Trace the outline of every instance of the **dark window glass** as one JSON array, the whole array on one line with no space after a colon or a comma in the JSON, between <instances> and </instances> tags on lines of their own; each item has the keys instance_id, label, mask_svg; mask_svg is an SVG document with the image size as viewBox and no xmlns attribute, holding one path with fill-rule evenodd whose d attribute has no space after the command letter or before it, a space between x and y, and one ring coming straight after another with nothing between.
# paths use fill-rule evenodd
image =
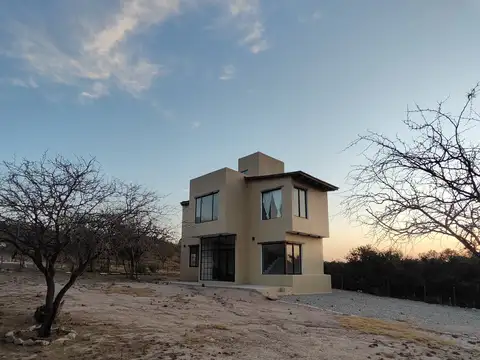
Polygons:
<instances>
[{"instance_id":1,"label":"dark window glass","mask_svg":"<svg viewBox=\"0 0 480 360\"><path fill-rule=\"evenodd\" d=\"M307 218L307 194L306 190L297 188L294 188L293 193L293 211L295 216L304 217L302 218Z\"/></svg>"},{"instance_id":2,"label":"dark window glass","mask_svg":"<svg viewBox=\"0 0 480 360\"><path fill-rule=\"evenodd\" d=\"M265 220L279 218L282 216L282 190L280 189L270 191L262 192L262 219Z\"/></svg>"},{"instance_id":3,"label":"dark window glass","mask_svg":"<svg viewBox=\"0 0 480 360\"><path fill-rule=\"evenodd\" d=\"M199 263L199 245L191 245L193 246L189 246L190 250L189 257L189 266L192 267L197 267L199 266L198 261Z\"/></svg>"},{"instance_id":4,"label":"dark window glass","mask_svg":"<svg viewBox=\"0 0 480 360\"><path fill-rule=\"evenodd\" d=\"M301 249L301 245L288 243L277 243L273 244L262 244L262 274L302 274Z\"/></svg>"},{"instance_id":5,"label":"dark window glass","mask_svg":"<svg viewBox=\"0 0 480 360\"><path fill-rule=\"evenodd\" d=\"M212 221L218 219L218 192L216 193L210 194L202 197L196 198L195 221L197 223Z\"/></svg>"},{"instance_id":6,"label":"dark window glass","mask_svg":"<svg viewBox=\"0 0 480 360\"><path fill-rule=\"evenodd\" d=\"M285 243L281 243L277 244L262 244L262 262L263 266L262 271L263 274L285 274Z\"/></svg>"}]
</instances>

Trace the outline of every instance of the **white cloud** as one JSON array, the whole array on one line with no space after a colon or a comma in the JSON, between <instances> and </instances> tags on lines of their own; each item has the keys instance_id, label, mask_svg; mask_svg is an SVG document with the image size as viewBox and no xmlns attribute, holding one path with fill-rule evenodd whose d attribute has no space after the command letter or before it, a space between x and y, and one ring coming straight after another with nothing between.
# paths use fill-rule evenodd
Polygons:
<instances>
[{"instance_id":1,"label":"white cloud","mask_svg":"<svg viewBox=\"0 0 480 360\"><path fill-rule=\"evenodd\" d=\"M265 29L260 16L260 4L259 0L227 0L224 2L228 4L230 17L236 21L239 29L242 33L244 37L240 40L240 44L247 46L252 53L256 54L269 48L268 41L264 38Z\"/></svg>"},{"instance_id":2,"label":"white cloud","mask_svg":"<svg viewBox=\"0 0 480 360\"><path fill-rule=\"evenodd\" d=\"M195 121L191 123L191 125L192 129L196 129L200 127L201 125L202 124L198 121Z\"/></svg>"},{"instance_id":3,"label":"white cloud","mask_svg":"<svg viewBox=\"0 0 480 360\"><path fill-rule=\"evenodd\" d=\"M25 61L29 68L37 74L55 82L77 86L84 88L85 82L95 82L94 86L99 87L99 82L106 88L113 85L136 96L150 87L154 79L162 73L162 66L144 58L140 58L132 48L129 40L132 35L142 31L152 25L162 23L172 16L179 14L180 6L180 0L124 0L120 9L111 19L107 20L101 25L80 34L71 34L72 41L77 40L78 45L74 54L65 51L39 30L17 23L11 29L14 36L13 47L7 54ZM83 93L98 96L89 91Z\"/></svg>"},{"instance_id":4,"label":"white cloud","mask_svg":"<svg viewBox=\"0 0 480 360\"><path fill-rule=\"evenodd\" d=\"M83 91L80 95L81 98L94 99L98 99L102 97L107 96L109 93L107 86L100 82L95 82L92 87L90 91Z\"/></svg>"},{"instance_id":5,"label":"white cloud","mask_svg":"<svg viewBox=\"0 0 480 360\"><path fill-rule=\"evenodd\" d=\"M225 65L223 68L221 73L219 77L220 80L224 80L225 81L230 80L234 78L236 73L236 69L235 66L231 65Z\"/></svg>"},{"instance_id":6,"label":"white cloud","mask_svg":"<svg viewBox=\"0 0 480 360\"><path fill-rule=\"evenodd\" d=\"M30 77L28 80L24 80L17 78L8 79L11 84L11 85L20 87L29 88L36 88L40 87L38 85L33 78Z\"/></svg>"},{"instance_id":7,"label":"white cloud","mask_svg":"<svg viewBox=\"0 0 480 360\"><path fill-rule=\"evenodd\" d=\"M77 15L77 21L61 36L68 39L68 43L61 44L56 41L42 29L16 22L8 26L12 36L11 47L3 53L23 61L22 66L34 76L58 83L77 87L82 98L97 99L108 94L114 86L136 97L151 87L156 78L166 73L167 69L158 62L141 55L141 48L134 37L153 26L160 26L173 17L179 15L192 5L204 6L213 4L227 10L228 18L241 33L242 37L239 43L249 48L252 53L259 53L269 47L264 36L265 29L261 20L259 0L119 0L120 7L111 11L106 16L93 12L87 16ZM14 85L34 87L33 83L19 81Z\"/></svg>"}]
</instances>

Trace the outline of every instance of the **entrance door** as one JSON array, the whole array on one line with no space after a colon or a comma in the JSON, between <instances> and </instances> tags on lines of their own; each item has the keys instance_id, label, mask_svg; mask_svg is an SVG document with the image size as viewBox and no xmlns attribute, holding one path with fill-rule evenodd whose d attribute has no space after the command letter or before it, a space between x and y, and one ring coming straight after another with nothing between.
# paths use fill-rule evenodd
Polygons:
<instances>
[{"instance_id":1,"label":"entrance door","mask_svg":"<svg viewBox=\"0 0 480 360\"><path fill-rule=\"evenodd\" d=\"M205 238L201 238L200 274L200 280L209 281L235 281L235 235L228 235L226 236L221 236Z\"/></svg>"}]
</instances>

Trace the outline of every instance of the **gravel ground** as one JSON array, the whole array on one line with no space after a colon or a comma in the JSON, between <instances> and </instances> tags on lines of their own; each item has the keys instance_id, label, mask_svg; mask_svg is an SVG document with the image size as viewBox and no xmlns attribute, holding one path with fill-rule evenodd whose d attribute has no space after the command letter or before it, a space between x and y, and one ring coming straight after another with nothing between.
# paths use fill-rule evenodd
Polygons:
<instances>
[{"instance_id":1,"label":"gravel ground","mask_svg":"<svg viewBox=\"0 0 480 360\"><path fill-rule=\"evenodd\" d=\"M438 305L433 305L420 302L376 296L368 294L346 291L335 290L330 294L314 295L286 296L281 299L285 302L306 304L326 310L352 315L377 318L387 320L407 321L421 327L443 332L464 333L480 339L480 310L467 309Z\"/></svg>"}]
</instances>

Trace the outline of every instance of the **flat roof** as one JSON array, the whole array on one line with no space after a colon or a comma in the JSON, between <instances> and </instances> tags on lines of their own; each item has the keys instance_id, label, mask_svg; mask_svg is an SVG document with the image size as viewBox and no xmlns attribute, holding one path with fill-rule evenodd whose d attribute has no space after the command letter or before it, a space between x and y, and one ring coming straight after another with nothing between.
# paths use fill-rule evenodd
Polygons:
<instances>
[{"instance_id":1,"label":"flat roof","mask_svg":"<svg viewBox=\"0 0 480 360\"><path fill-rule=\"evenodd\" d=\"M290 172L271 174L267 175L253 176L246 176L244 180L248 182L253 181L257 181L290 177L295 180L301 183L307 184L323 191L335 191L339 189L338 187L328 183L313 176L302 171L293 171L295 172Z\"/></svg>"}]
</instances>

